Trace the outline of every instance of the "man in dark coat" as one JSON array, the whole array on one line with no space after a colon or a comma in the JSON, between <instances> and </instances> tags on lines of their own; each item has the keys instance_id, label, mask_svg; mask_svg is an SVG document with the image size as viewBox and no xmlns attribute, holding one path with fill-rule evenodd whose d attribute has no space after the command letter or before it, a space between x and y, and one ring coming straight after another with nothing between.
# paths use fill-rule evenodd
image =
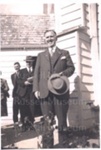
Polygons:
<instances>
[{"instance_id":1,"label":"man in dark coat","mask_svg":"<svg viewBox=\"0 0 101 150\"><path fill-rule=\"evenodd\" d=\"M13 86L12 94L13 100L13 121L15 125L18 125L18 114L20 110L20 116L21 120L20 121L22 122L24 114L23 116L22 103L20 96L20 91L19 93L20 89L19 91L20 87L19 81L21 77L20 63L19 62L15 62L14 64L14 68L16 72L11 75L11 79Z\"/></svg>"},{"instance_id":2,"label":"man in dark coat","mask_svg":"<svg viewBox=\"0 0 101 150\"><path fill-rule=\"evenodd\" d=\"M7 99L9 96L9 92L8 94L9 88L7 81L8 80L6 80L2 78L0 78L1 94L1 116L7 116L8 115L7 106Z\"/></svg>"},{"instance_id":3,"label":"man in dark coat","mask_svg":"<svg viewBox=\"0 0 101 150\"><path fill-rule=\"evenodd\" d=\"M55 31L53 30L47 30L44 35L45 36L45 40L47 44L48 47L46 51L39 53L37 59L34 76L34 80L33 91L34 92L37 99L42 99L40 100L42 112L44 116L49 116L50 111L52 114L55 110L55 113L58 119L58 126L59 130L66 131L67 129L67 123L66 123L68 107L69 95L69 90L65 95L59 96L54 94L49 91L47 83L49 78L52 74L57 73L61 76L62 75L69 77L74 73L75 68L72 60L68 51L61 49L60 49L56 46L57 36Z\"/></svg>"},{"instance_id":4,"label":"man in dark coat","mask_svg":"<svg viewBox=\"0 0 101 150\"><path fill-rule=\"evenodd\" d=\"M22 69L21 71L22 75L21 80L20 84L21 82L21 87L20 91L22 91L21 94L22 94L21 96L23 103L23 107L22 105L23 109L24 117L25 120L22 122L25 122L26 118L27 119L31 122L26 124L27 123L23 123L24 127L24 128L28 128L32 129L32 125L30 125L34 123L34 96L32 92L32 85L34 73L34 71L33 67L35 59L31 56L26 56L26 60L25 58L26 64L26 68Z\"/></svg>"}]
</instances>

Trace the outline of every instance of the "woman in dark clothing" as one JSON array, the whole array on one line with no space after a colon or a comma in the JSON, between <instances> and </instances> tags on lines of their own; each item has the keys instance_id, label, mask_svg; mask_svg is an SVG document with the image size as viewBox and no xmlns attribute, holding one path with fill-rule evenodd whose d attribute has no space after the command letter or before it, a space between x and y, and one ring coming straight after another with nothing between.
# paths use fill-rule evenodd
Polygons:
<instances>
[{"instance_id":1,"label":"woman in dark clothing","mask_svg":"<svg viewBox=\"0 0 101 150\"><path fill-rule=\"evenodd\" d=\"M2 78L0 78L0 81L1 85L0 83L1 89L1 116L7 116L8 115L7 106L7 99L9 96L9 92L8 94L9 89L8 84L6 80Z\"/></svg>"}]
</instances>

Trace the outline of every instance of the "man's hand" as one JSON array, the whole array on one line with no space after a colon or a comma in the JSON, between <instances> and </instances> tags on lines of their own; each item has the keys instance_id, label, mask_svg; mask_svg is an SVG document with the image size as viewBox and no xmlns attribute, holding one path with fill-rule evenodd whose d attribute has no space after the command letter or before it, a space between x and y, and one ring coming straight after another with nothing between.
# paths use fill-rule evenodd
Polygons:
<instances>
[{"instance_id":1,"label":"man's hand","mask_svg":"<svg viewBox=\"0 0 101 150\"><path fill-rule=\"evenodd\" d=\"M33 76L28 78L27 77L27 81L31 83L33 83L34 76L33 78Z\"/></svg>"},{"instance_id":2,"label":"man's hand","mask_svg":"<svg viewBox=\"0 0 101 150\"><path fill-rule=\"evenodd\" d=\"M24 84L27 85L31 85L31 83L27 81L25 81Z\"/></svg>"},{"instance_id":3,"label":"man's hand","mask_svg":"<svg viewBox=\"0 0 101 150\"><path fill-rule=\"evenodd\" d=\"M59 76L62 76L63 74L63 72L61 72L60 71Z\"/></svg>"},{"instance_id":4,"label":"man's hand","mask_svg":"<svg viewBox=\"0 0 101 150\"><path fill-rule=\"evenodd\" d=\"M38 91L35 92L35 97L38 99L40 99L40 92Z\"/></svg>"}]
</instances>

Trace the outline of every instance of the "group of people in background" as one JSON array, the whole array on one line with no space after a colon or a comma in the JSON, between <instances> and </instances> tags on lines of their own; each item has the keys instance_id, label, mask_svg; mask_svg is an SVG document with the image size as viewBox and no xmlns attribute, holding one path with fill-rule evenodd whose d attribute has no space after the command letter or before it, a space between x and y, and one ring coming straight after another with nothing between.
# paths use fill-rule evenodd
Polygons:
<instances>
[{"instance_id":1,"label":"group of people in background","mask_svg":"<svg viewBox=\"0 0 101 150\"><path fill-rule=\"evenodd\" d=\"M15 72L11 75L11 79L13 87L12 93L13 101L13 118L14 126L18 126L19 122L19 119L18 116L20 112L20 121L22 125L22 131L25 131L29 129L33 129L31 124L35 123L34 122L34 109L35 97L33 93L32 94L33 80L34 70L36 59L36 57L32 56L26 56L26 59L24 60L26 63L26 68L21 69L20 63L19 62L15 62L14 65ZM9 97L9 92L8 94L9 89L8 84L6 79L1 78L1 116L6 116L8 115L7 106L7 97ZM28 121L30 122L26 122L26 119L30 120Z\"/></svg>"},{"instance_id":2,"label":"group of people in background","mask_svg":"<svg viewBox=\"0 0 101 150\"><path fill-rule=\"evenodd\" d=\"M13 98L13 120L15 125L18 125L18 113L20 110L20 120L22 124L22 131L26 131L28 129L32 129L32 125L30 125L34 123L34 101L35 97L33 93L32 92L33 82L34 70L35 62L36 58L32 56L27 56L25 60L26 64L26 68L20 69L20 65L19 62L15 62L14 65L14 67L16 71L15 73L11 75L11 78L13 86L13 90L12 94ZM30 120L28 121L30 122L26 122L26 119Z\"/></svg>"},{"instance_id":3,"label":"group of people in background","mask_svg":"<svg viewBox=\"0 0 101 150\"><path fill-rule=\"evenodd\" d=\"M53 30L46 30L44 34L45 41L47 45L47 50L44 51L38 54L37 60L35 63L35 58L31 56L27 56L25 60L26 64L26 68L20 70L20 66L19 62L14 63L14 67L16 71L15 73L11 75L11 78L14 89L13 87L13 120L16 125L18 122L18 111L20 110L20 117L22 124L22 130L25 131L29 128L31 129L31 128L30 124L24 122L26 117L31 121L29 122L34 123L34 102L35 98L39 99L42 113L43 116L47 116L50 117L50 113L53 113L54 117L56 114L58 121L58 130L60 135L63 132L67 132L68 128L67 127L67 114L69 106L69 86L68 77L69 77L74 73L75 69L73 62L68 51L58 48L56 44L57 40L57 35L55 31ZM52 122L54 119L50 121Z\"/></svg>"}]
</instances>

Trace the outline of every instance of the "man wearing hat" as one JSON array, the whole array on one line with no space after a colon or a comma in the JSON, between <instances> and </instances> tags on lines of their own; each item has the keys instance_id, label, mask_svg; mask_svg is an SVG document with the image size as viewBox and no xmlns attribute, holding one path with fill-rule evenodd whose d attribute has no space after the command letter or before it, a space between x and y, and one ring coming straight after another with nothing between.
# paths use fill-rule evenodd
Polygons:
<instances>
[{"instance_id":1,"label":"man wearing hat","mask_svg":"<svg viewBox=\"0 0 101 150\"><path fill-rule=\"evenodd\" d=\"M44 33L45 41L48 47L47 50L38 54L36 65L34 75L35 79L34 77L33 93L34 92L37 99L42 99L40 100L42 112L44 116L49 116L49 113L55 113L58 119L58 125L59 131L66 131L67 129L67 123L66 123L68 107L69 93L69 82L68 77L70 77L74 72L75 68L69 53L68 51L61 49L60 49L56 46L57 36L56 32L53 30L48 30Z\"/></svg>"},{"instance_id":2,"label":"man wearing hat","mask_svg":"<svg viewBox=\"0 0 101 150\"><path fill-rule=\"evenodd\" d=\"M26 121L25 117L26 118L32 123L34 122L34 95L32 93L32 85L34 73L34 69L33 69L35 58L31 56L26 56L25 63L26 61L26 68L22 69L21 71L22 75L20 83L21 87L20 92L21 90L21 95L20 95L22 99L23 103L22 105L23 109L23 127L22 127L24 131L28 129L32 129L32 125L31 124L27 122L26 124L25 119Z\"/></svg>"}]
</instances>

